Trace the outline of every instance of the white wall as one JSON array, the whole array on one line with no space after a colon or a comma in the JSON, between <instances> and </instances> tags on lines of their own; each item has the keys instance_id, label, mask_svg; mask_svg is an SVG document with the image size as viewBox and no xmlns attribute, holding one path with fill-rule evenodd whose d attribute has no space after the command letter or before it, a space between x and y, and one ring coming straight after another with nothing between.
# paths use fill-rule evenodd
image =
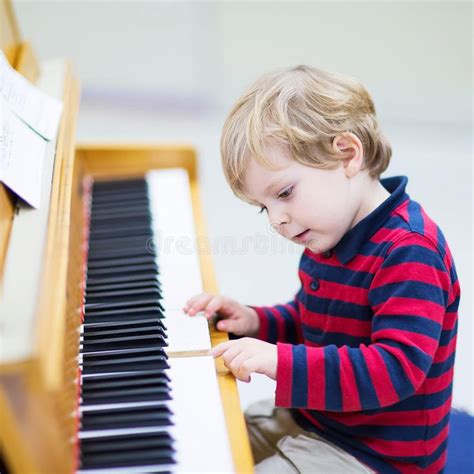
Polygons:
<instances>
[{"instance_id":1,"label":"white wall","mask_svg":"<svg viewBox=\"0 0 474 474\"><path fill-rule=\"evenodd\" d=\"M296 267L299 255L295 247L288 246L276 252L256 248L258 234L269 236L265 217L235 198L227 188L220 168L218 145L220 129L228 107L251 81L263 72L276 67L304 63L352 75L360 79L372 93L384 128L393 145L394 155L387 175L404 174L409 176L408 192L423 205L442 227L454 254L463 291L461 305L454 399L456 405L474 409L472 385L473 339L472 308L472 83L472 5L468 2L206 2L48 2L23 0L14 2L23 36L31 40L42 58L66 56L72 59L84 87L78 133L79 139L148 140L184 141L195 144L200 154L201 188L211 240L230 236L238 246L249 236L251 244L243 254L216 253L214 260L221 291L248 303L269 304L289 299L297 287ZM240 387L243 404L271 394L273 385L258 377L256 383Z\"/></svg>"},{"instance_id":2,"label":"white wall","mask_svg":"<svg viewBox=\"0 0 474 474\"><path fill-rule=\"evenodd\" d=\"M443 120L466 121L470 119L471 63L471 2L247 2L63 1L17 0L15 4L24 36L32 41L41 56L62 55L72 58L86 90L113 91L160 96L164 93L228 104L259 74L272 68L299 63L307 63L358 77L372 92L382 116L390 119Z\"/></svg>"}]
</instances>

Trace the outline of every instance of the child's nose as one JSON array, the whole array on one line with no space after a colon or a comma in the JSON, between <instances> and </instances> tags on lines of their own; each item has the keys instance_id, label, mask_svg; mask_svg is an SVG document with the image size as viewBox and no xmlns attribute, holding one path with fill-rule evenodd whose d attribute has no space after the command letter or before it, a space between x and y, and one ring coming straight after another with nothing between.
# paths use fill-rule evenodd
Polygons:
<instances>
[{"instance_id":1,"label":"child's nose","mask_svg":"<svg viewBox=\"0 0 474 474\"><path fill-rule=\"evenodd\" d=\"M270 225L273 232L282 233L283 227L284 229L285 224L289 224L291 221L289 215L285 214L279 214L275 216L271 215L269 215L270 219Z\"/></svg>"}]
</instances>

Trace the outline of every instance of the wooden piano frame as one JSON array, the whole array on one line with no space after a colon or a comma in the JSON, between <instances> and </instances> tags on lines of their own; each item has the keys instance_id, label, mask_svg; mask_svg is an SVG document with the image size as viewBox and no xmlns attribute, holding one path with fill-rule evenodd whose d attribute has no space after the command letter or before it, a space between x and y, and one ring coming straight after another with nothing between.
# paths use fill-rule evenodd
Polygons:
<instances>
[{"instance_id":1,"label":"wooden piano frame","mask_svg":"<svg viewBox=\"0 0 474 474\"><path fill-rule=\"evenodd\" d=\"M82 303L83 217L82 181L85 176L100 177L130 177L143 176L148 170L156 168L182 167L189 171L196 235L202 238L206 235L199 193L196 156L194 149L188 146L151 144L127 145L95 144L75 146L75 132L79 103L79 85L68 66L64 80L63 112L55 152L53 178L49 203L43 203L49 206L46 241L41 259L41 280L34 315L33 344L29 355L21 360L0 364L0 453L11 472L26 473L69 473L74 471L76 453L74 440L76 430L74 413L77 397L77 356L79 349L79 336L77 328L80 323L79 310ZM253 472L253 463L235 379L223 365L221 360L216 360L216 369L231 448L236 472ZM10 63L18 71L33 82L37 79L40 69L30 45L21 41L10 0L0 0L0 45ZM12 193L0 183L0 286L8 263L8 252L16 217L16 202ZM216 292L217 288L210 254L202 252L200 256L204 291ZM227 335L210 328L212 346L227 339ZM28 269L18 269L18 279L22 272ZM8 315L0 315L0 331L3 317Z\"/></svg>"}]
</instances>

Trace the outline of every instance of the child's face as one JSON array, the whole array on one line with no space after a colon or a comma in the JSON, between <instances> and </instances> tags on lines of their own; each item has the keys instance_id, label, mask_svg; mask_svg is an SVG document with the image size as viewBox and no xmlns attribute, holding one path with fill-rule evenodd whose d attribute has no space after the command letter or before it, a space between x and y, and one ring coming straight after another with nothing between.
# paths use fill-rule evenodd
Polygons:
<instances>
[{"instance_id":1,"label":"child's face","mask_svg":"<svg viewBox=\"0 0 474 474\"><path fill-rule=\"evenodd\" d=\"M323 252L334 247L348 230L352 227L361 204L361 191L353 179L347 176L347 170L342 164L335 170L324 170L304 165L290 158L288 151L280 146L271 146L266 148L267 158L274 164L278 166L277 170L268 169L250 158L244 178L245 193L254 204L265 208L272 226L283 236L295 242L306 246L315 253Z\"/></svg>"}]
</instances>

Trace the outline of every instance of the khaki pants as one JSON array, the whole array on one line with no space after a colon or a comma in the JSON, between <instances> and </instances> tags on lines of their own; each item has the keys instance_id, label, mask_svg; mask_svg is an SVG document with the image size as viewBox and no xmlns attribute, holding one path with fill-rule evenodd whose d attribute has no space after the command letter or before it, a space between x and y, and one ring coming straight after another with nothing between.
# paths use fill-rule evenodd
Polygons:
<instances>
[{"instance_id":1,"label":"khaki pants","mask_svg":"<svg viewBox=\"0 0 474 474\"><path fill-rule=\"evenodd\" d=\"M315 434L304 430L295 423L289 411L283 408L275 408L273 400L265 400L251 405L245 413L246 422L255 463L255 472L272 474L283 473L301 473L314 474L318 473L345 474L374 473L369 468L360 462L354 457L337 446Z\"/></svg>"}]
</instances>

